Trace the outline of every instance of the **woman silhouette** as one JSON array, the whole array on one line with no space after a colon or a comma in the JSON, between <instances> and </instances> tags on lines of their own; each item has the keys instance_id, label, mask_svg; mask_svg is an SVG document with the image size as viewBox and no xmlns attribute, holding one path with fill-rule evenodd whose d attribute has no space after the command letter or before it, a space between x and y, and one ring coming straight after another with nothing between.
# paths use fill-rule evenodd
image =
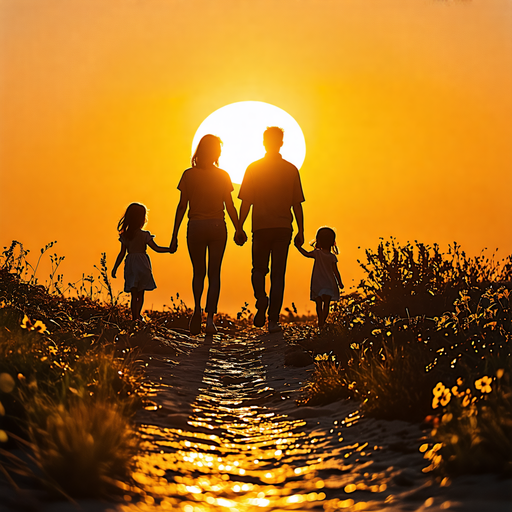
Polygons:
<instances>
[{"instance_id":1,"label":"woman silhouette","mask_svg":"<svg viewBox=\"0 0 512 512\"><path fill-rule=\"evenodd\" d=\"M201 300L204 287L204 281L207 271L209 282L206 305L207 318L206 333L213 334L217 332L213 319L217 309L220 290L220 271L227 239L227 233L224 215L225 207L236 231L235 238L244 237L239 228L238 216L231 195L233 188L229 174L218 167L222 142L219 137L209 134L201 139L192 158L192 167L184 171L178 186L181 196L177 207L170 250L173 254L178 248L178 232L188 206L187 244L193 268L193 278L194 312L190 322L190 333L195 334L201 333ZM208 266L205 260L208 250Z\"/></svg>"}]
</instances>

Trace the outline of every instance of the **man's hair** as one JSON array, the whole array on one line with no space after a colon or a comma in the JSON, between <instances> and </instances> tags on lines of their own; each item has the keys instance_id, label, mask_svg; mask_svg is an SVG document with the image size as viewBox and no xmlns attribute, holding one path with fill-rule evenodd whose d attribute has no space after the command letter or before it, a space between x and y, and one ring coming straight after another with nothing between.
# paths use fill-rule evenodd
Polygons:
<instances>
[{"instance_id":1,"label":"man's hair","mask_svg":"<svg viewBox=\"0 0 512 512\"><path fill-rule=\"evenodd\" d=\"M264 132L263 136L264 140L275 142L283 142L284 135L284 131L282 128L275 126L271 126L273 127L267 127L267 128Z\"/></svg>"}]
</instances>

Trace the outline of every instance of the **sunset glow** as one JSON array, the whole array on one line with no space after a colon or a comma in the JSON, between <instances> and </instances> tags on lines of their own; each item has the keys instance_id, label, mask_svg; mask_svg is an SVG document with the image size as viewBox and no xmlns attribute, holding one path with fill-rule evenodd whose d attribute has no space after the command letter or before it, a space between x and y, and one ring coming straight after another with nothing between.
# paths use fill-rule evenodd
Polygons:
<instances>
[{"instance_id":1,"label":"sunset glow","mask_svg":"<svg viewBox=\"0 0 512 512\"><path fill-rule=\"evenodd\" d=\"M262 133L267 124L284 124L288 114L298 123L296 158L287 153L293 128L285 126L284 156L300 166L306 140L308 152L300 170L304 194L305 240L311 240L320 225L336 227L340 270L348 292L363 276L357 260L364 257L364 248L376 248L380 237L440 244L443 251L456 240L471 255L499 247L498 258L512 252L510 232L512 176L512 47L510 43L511 0L341 0L321 2L314 0L262 0L258 2L154 0L150 2L106 2L100 0L0 0L1 49L0 122L0 228L2 247L17 239L25 245L35 266L40 248L56 239L55 251L66 258L59 269L66 282L76 282L84 274L93 274L103 251L111 267L119 250L116 224L130 202L143 202L149 209L148 228L160 245L169 244L179 192L176 187L184 170L189 167L194 137L204 129L215 132L225 141L221 163L238 183L247 162L263 154ZM146 307L162 308L177 292L188 305L192 303L192 271L183 228L176 254L151 255L157 289L147 294ZM231 230L224 260L219 309L235 315L246 302L253 308L250 244L235 246ZM303 314L315 306L309 299L310 263L291 246L288 262L284 306L294 303ZM249 127L242 109L239 122L232 110L255 103L265 119L252 114ZM228 162L232 144L239 155L246 140L254 149L243 150L245 161ZM44 282L51 264L43 257L37 275ZM280 112L284 119L266 118L271 111ZM233 143L228 128L241 137ZM122 290L122 280L115 281L115 291ZM235 183L235 207L240 207Z\"/></svg>"},{"instance_id":2,"label":"sunset glow","mask_svg":"<svg viewBox=\"0 0 512 512\"><path fill-rule=\"evenodd\" d=\"M250 163L263 157L265 153L263 145L263 133L266 128L272 126L278 126L284 130L284 142L281 153L285 159L293 163L300 169L305 159L306 149L304 136L300 127L293 117L282 109L264 102L254 101L245 101L227 105L210 114L200 125L194 137L192 145L193 152L202 136L210 133L219 136L223 142L222 154L218 165L230 174L232 181L238 184L242 181L245 170Z\"/></svg>"}]
</instances>

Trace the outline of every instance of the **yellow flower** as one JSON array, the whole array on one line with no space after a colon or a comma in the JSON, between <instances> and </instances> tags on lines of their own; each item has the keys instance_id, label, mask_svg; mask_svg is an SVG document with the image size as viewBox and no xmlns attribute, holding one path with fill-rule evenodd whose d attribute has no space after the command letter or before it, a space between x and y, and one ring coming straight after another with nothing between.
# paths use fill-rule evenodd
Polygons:
<instances>
[{"instance_id":1,"label":"yellow flower","mask_svg":"<svg viewBox=\"0 0 512 512\"><path fill-rule=\"evenodd\" d=\"M32 327L32 323L26 314L25 314L21 324L21 327L24 329L29 329Z\"/></svg>"},{"instance_id":2,"label":"yellow flower","mask_svg":"<svg viewBox=\"0 0 512 512\"><path fill-rule=\"evenodd\" d=\"M441 405L444 407L445 406L449 403L451 398L451 394L449 390L446 387L443 392L443 394L439 400Z\"/></svg>"},{"instance_id":3,"label":"yellow flower","mask_svg":"<svg viewBox=\"0 0 512 512\"><path fill-rule=\"evenodd\" d=\"M492 382L492 378L488 377L489 376L485 376L475 382L475 387L481 391L481 393L491 393L492 389L490 385Z\"/></svg>"},{"instance_id":4,"label":"yellow flower","mask_svg":"<svg viewBox=\"0 0 512 512\"><path fill-rule=\"evenodd\" d=\"M433 391L433 395L436 397L438 397L442 395L444 390L446 389L443 383L441 382L439 382L436 386Z\"/></svg>"}]
</instances>

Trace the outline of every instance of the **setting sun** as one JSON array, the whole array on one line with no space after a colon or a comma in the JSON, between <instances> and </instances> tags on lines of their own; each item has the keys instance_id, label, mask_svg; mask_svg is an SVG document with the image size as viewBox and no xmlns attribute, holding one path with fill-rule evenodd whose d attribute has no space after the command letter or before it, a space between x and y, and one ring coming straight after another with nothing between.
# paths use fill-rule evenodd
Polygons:
<instances>
[{"instance_id":1,"label":"setting sun","mask_svg":"<svg viewBox=\"0 0 512 512\"><path fill-rule=\"evenodd\" d=\"M263 145L263 131L270 126L278 126L284 130L284 144L281 152L284 158L300 168L305 158L306 149L304 136L299 125L291 115L276 106L264 102L254 101L244 101L230 104L223 107L210 114L200 125L194 137L192 145L192 152L194 152L199 140L205 135L210 133L219 136L223 142L222 154L219 161L219 166L230 174L233 183L241 183L245 170L250 163L263 157L265 153Z\"/></svg>"}]
</instances>

